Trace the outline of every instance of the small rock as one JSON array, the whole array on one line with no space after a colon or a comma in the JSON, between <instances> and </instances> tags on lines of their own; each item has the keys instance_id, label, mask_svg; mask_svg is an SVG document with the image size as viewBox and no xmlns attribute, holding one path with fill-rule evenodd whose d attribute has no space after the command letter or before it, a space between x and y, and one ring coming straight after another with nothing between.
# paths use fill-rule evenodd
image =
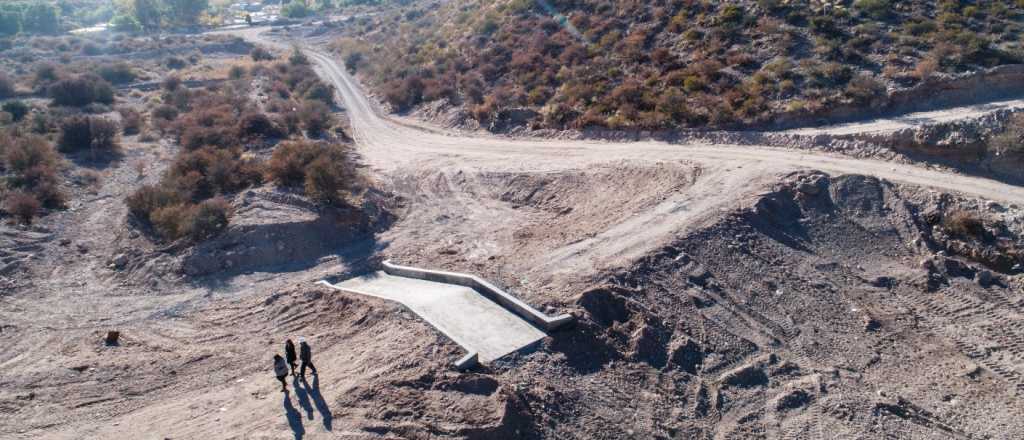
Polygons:
<instances>
[{"instance_id":1,"label":"small rock","mask_svg":"<svg viewBox=\"0 0 1024 440\"><path fill-rule=\"evenodd\" d=\"M977 283L983 287L990 287L993 283L993 275L990 271L986 270L982 270L977 273Z\"/></svg>"},{"instance_id":2,"label":"small rock","mask_svg":"<svg viewBox=\"0 0 1024 440\"><path fill-rule=\"evenodd\" d=\"M811 182L802 182L796 188L799 192L810 195L816 195L820 193L821 189L820 187Z\"/></svg>"},{"instance_id":3,"label":"small rock","mask_svg":"<svg viewBox=\"0 0 1024 440\"><path fill-rule=\"evenodd\" d=\"M128 262L128 257L123 253L115 256L111 261L111 263L115 269L120 270L126 266Z\"/></svg>"},{"instance_id":4,"label":"small rock","mask_svg":"<svg viewBox=\"0 0 1024 440\"><path fill-rule=\"evenodd\" d=\"M88 247L83 244L79 244L75 246L77 247L78 252L85 254L83 253L88 253L89 251Z\"/></svg>"},{"instance_id":5,"label":"small rock","mask_svg":"<svg viewBox=\"0 0 1024 440\"><path fill-rule=\"evenodd\" d=\"M934 263L931 258L927 258L920 261L919 266L923 269L930 270L934 268Z\"/></svg>"},{"instance_id":6,"label":"small rock","mask_svg":"<svg viewBox=\"0 0 1024 440\"><path fill-rule=\"evenodd\" d=\"M118 345L119 339L119 331L108 331L106 335L104 340L107 346L111 346Z\"/></svg>"},{"instance_id":7,"label":"small rock","mask_svg":"<svg viewBox=\"0 0 1024 440\"><path fill-rule=\"evenodd\" d=\"M71 244L71 240L67 238L64 238L59 241L60 246L67 246Z\"/></svg>"},{"instance_id":8,"label":"small rock","mask_svg":"<svg viewBox=\"0 0 1024 440\"><path fill-rule=\"evenodd\" d=\"M880 328L881 324L875 319L869 315L863 315L862 319L864 327L864 331L872 332Z\"/></svg>"}]
</instances>

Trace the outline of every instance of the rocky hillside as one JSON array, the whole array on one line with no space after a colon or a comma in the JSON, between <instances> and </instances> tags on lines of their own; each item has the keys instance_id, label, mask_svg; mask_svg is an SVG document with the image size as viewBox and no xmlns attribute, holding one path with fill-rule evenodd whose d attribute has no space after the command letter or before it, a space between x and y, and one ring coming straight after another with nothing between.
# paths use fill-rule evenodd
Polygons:
<instances>
[{"instance_id":1,"label":"rocky hillside","mask_svg":"<svg viewBox=\"0 0 1024 440\"><path fill-rule=\"evenodd\" d=\"M895 1L885 0L827 1L796 0L643 2L595 0L536 2L521 0L455 0L444 2L418 2L406 8L356 19L337 45L349 68L376 87L395 111L406 111L426 102L447 100L485 128L507 130L510 118L531 128L573 128L604 127L616 129L713 128L745 127L832 116L836 109L870 111L890 104L887 92L1020 61L1020 33L1024 7L1020 2L990 1Z\"/></svg>"}]
</instances>

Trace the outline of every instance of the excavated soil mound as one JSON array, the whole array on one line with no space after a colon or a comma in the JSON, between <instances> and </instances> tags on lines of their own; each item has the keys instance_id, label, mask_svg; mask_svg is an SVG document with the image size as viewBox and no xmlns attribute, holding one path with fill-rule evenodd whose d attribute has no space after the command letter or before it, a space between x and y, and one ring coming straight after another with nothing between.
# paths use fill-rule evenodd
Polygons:
<instances>
[{"instance_id":1,"label":"excavated soil mound","mask_svg":"<svg viewBox=\"0 0 1024 440\"><path fill-rule=\"evenodd\" d=\"M188 250L182 257L182 269L188 275L230 274L256 271L271 272L292 271L315 265L321 258L341 255L356 242L371 240L374 232L386 226L390 215L376 206L377 201L367 202L366 206L325 209L316 207L305 198L279 190L265 188L241 192L233 201L234 215L226 231L214 239L200 244Z\"/></svg>"}]
</instances>

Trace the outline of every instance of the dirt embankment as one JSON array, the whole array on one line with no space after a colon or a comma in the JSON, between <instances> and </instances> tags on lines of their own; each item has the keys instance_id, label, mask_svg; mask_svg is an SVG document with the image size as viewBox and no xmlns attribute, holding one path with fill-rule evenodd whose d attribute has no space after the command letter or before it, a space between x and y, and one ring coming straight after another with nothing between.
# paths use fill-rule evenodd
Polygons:
<instances>
[{"instance_id":1,"label":"dirt embankment","mask_svg":"<svg viewBox=\"0 0 1024 440\"><path fill-rule=\"evenodd\" d=\"M552 266L493 273L511 261L532 261L531 251L573 245L571 236L520 233L547 225L554 231L566 230L558 216L589 212L590 191L605 191L599 171L591 182L580 176L499 175L495 189L481 192L468 175L459 185L427 179L448 193L445 197L505 208L499 228L513 227L514 245L492 235L492 256L481 255L474 243L454 241L449 247L418 252L415 247L431 239L386 233L392 243L386 252L414 264L489 273L536 304L552 304L581 318L574 328L556 333L537 350L499 361L476 372L475 386L498 390L504 410L487 431L519 433L522 438L750 438L815 438L825 430L842 435L912 435L924 438L999 438L1024 431L1014 395L1024 389L1016 347L1024 337L1024 329L1001 325L1024 317L1021 270L991 257L998 254L1020 265L1024 239L1024 212L861 176L830 177L817 172L785 175L756 197L666 241L629 263L598 273L582 271L571 277L551 277ZM446 420L463 420L456 414L439 417L430 408L414 419L395 420L378 412L362 414L377 434L417 438L431 436L474 438L472 432L439 432ZM443 235L492 223L489 219L447 214L434 227ZM403 389L386 388L346 406L402 401ZM600 210L615 218L616 211L599 206L586 217L594 234L615 226L597 221ZM980 220L980 229L965 236L953 220L964 213ZM429 199L407 200L410 208L430 205ZM431 379L419 382L422 388L444 388ZM408 228L415 219L403 216L396 229ZM690 191L693 184L683 177L677 191ZM433 407L433 400L410 405L418 410ZM624 208L650 211L650 203ZM651 173L664 177L675 175L670 169ZM469 402L476 396L448 396Z\"/></svg>"}]
</instances>

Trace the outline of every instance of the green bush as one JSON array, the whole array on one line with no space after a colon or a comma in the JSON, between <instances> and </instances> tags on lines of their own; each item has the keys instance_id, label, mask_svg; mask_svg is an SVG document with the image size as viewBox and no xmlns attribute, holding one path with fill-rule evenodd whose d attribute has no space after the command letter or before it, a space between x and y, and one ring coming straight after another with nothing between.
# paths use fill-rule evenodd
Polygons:
<instances>
[{"instance_id":1,"label":"green bush","mask_svg":"<svg viewBox=\"0 0 1024 440\"><path fill-rule=\"evenodd\" d=\"M30 111L30 107L22 101L7 101L0 108L1 110L10 114L15 122L21 121Z\"/></svg>"}]
</instances>

